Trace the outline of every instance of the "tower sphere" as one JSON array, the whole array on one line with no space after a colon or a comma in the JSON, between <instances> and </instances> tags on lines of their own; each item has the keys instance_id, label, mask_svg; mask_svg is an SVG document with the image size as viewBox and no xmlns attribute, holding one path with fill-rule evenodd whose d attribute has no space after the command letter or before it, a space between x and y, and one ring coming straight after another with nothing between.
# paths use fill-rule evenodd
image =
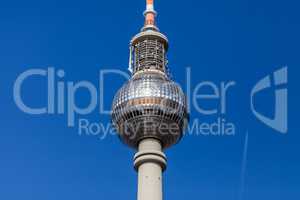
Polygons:
<instances>
[{"instance_id":1,"label":"tower sphere","mask_svg":"<svg viewBox=\"0 0 300 200\"><path fill-rule=\"evenodd\" d=\"M137 75L127 82L116 94L113 104L113 115L112 113L113 122L117 128L119 135L123 142L132 147L136 148L138 144L142 139L149 138L155 138L159 140L164 148L166 148L178 142L182 135L183 129L187 119L185 97L180 87L165 76L159 73L150 71Z\"/></svg>"},{"instance_id":2,"label":"tower sphere","mask_svg":"<svg viewBox=\"0 0 300 200\"><path fill-rule=\"evenodd\" d=\"M166 36L159 32L155 24L154 18L156 13L149 5L150 9L144 13L146 17L145 25L140 33L133 37L130 43L130 59L129 64L132 74L131 78L117 93L113 101L112 110L112 122L119 134L120 139L126 144L137 149L140 141L149 138L157 139L161 144L163 149L167 148L175 144L181 139L185 127L188 121L187 105L186 98L180 86L171 80L169 76L167 59L168 41Z\"/></svg>"}]
</instances>

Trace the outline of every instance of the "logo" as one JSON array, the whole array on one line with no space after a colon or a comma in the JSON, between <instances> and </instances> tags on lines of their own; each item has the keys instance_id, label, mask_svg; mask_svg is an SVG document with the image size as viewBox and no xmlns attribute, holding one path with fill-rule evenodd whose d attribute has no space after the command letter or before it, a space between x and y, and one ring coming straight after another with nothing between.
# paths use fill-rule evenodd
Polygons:
<instances>
[{"instance_id":1,"label":"logo","mask_svg":"<svg viewBox=\"0 0 300 200\"><path fill-rule=\"evenodd\" d=\"M101 122L101 117L110 114L111 102L104 99L106 89L111 89L110 82L105 78L116 78L129 79L129 75L122 71L110 69L103 69L99 71L97 85L87 80L83 80L76 82L70 80L65 71L61 69L56 69L51 67L46 69L30 69L20 74L15 81L13 88L13 95L16 106L25 113L32 115L65 115L67 122L69 128L77 127L79 135L87 134L98 135L103 139L109 134L113 134L114 130L110 123L106 122ZM235 122L231 120L227 106L230 99L229 95L234 95L235 87L238 83L232 80L228 81L215 82L211 81L202 81L192 84L192 75L191 68L187 68L186 73L186 87L187 101L189 106L187 110L193 110L195 117L188 125L187 130L188 134L208 136L234 136L236 132L236 126ZM288 79L288 68L284 67L261 79L251 90L251 110L257 119L271 128L284 134L288 133L288 91L287 87ZM32 102L26 102L24 96L32 93L25 91L24 83L31 80L34 77L42 78L45 90L47 90L44 105L39 107L34 106ZM275 98L275 108L268 108L274 113L274 117L268 117L260 112L255 106L259 101L255 97L259 94L273 93L273 89ZM156 95L159 85L154 85L153 88L148 87L134 88L143 96L147 96ZM87 116L91 114L98 114L97 121L92 121ZM79 103L81 99L85 99L88 104L83 106ZM247 101L243 106L249 106L249 101ZM266 107L270 103L263 102ZM165 96L167 90L163 90ZM81 92L85 91L84 96Z\"/></svg>"},{"instance_id":2,"label":"logo","mask_svg":"<svg viewBox=\"0 0 300 200\"><path fill-rule=\"evenodd\" d=\"M269 75L260 80L254 87L251 92L251 109L253 113L261 122L274 129L284 134L288 133L288 91L287 87L288 81L288 69L289 68L286 67L274 72L273 75ZM275 90L275 101L274 118L269 118L260 113L255 109L254 102L254 98L257 93L263 92L268 89L272 89L273 87Z\"/></svg>"}]
</instances>

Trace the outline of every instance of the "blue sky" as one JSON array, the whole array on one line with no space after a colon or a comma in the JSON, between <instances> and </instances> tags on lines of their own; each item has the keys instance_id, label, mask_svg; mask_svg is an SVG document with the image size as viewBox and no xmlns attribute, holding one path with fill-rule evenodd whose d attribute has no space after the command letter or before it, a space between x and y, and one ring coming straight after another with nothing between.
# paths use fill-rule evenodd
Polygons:
<instances>
[{"instance_id":1,"label":"blue sky","mask_svg":"<svg viewBox=\"0 0 300 200\"><path fill-rule=\"evenodd\" d=\"M263 0L163 1L157 0L158 24L160 28L168 37L170 42L169 59L169 66L174 79L186 89L186 68L190 66L192 73L191 86L193 90L201 81L212 81L218 85L222 82L234 81L236 85L228 92L226 119L236 125L235 136L218 136L188 135L177 145L167 150L168 168L164 177L165 199L197 199L214 200L219 199L232 200L299 199L300 191L299 128L296 123L299 106L299 89L297 89L296 76L299 72L300 23L299 2L295 1ZM65 70L64 82L87 80L97 86L99 78L99 71L105 69L117 69L126 71L128 63L128 44L131 37L139 31L143 23L144 0L123 1L119 0L104 1L96 0L79 1L75 0L13 1L1 2L0 15L0 107L1 111L0 156L0 199L12 200L95 199L136 199L136 173L131 165L134 151L123 145L116 136L109 136L102 140L92 135L78 135L78 129L67 127L67 115L29 115L21 111L16 105L13 98L13 86L16 79L22 72L32 68L46 69L52 67ZM255 118L250 109L250 91L259 80L284 66L288 66L289 74L289 113L288 117L289 127L288 134L284 135L268 127ZM24 86L24 100L37 107L45 105L47 94L46 82L42 77L28 80ZM104 106L109 109L114 94L125 81L119 77L111 77L105 81ZM272 116L274 104L273 89L266 94L257 98L259 110ZM110 117L95 111L87 116L76 116L105 124L110 122ZM220 116L203 116L191 108L191 121L198 119L202 122L208 122ZM89 102L89 94L82 90L76 98L79 105L84 106ZM247 131L249 136L246 154L244 144ZM204 106L216 106L219 102L211 102Z\"/></svg>"}]
</instances>

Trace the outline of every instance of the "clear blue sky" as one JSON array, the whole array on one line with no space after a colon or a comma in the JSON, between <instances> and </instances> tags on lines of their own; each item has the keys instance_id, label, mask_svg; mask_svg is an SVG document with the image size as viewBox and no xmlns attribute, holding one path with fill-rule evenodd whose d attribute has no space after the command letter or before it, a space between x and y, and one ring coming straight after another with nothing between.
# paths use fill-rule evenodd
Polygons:
<instances>
[{"instance_id":1,"label":"clear blue sky","mask_svg":"<svg viewBox=\"0 0 300 200\"><path fill-rule=\"evenodd\" d=\"M177 1L157 0L158 24L162 32L166 33L170 40L169 63L174 78L185 88L185 68L190 65L192 72L192 87L202 81L208 80L216 83L233 80L237 83L228 96L226 118L237 125L235 136L187 136L177 145L167 151L169 165L164 178L166 199L179 200L188 199L221 200L295 200L300 198L299 126L297 126L299 109L299 85L296 81L296 77L299 73L300 22L299 1L291 0L213 0L209 1L193 0ZM36 1L32 0L20 1L1 1L0 12L0 107L1 111L0 122L1 126L0 141L0 199L7 200L69 200L136 199L136 174L132 166L133 151L122 145L116 136L110 136L100 141L97 136L79 136L76 129L67 127L66 115L47 115L33 116L23 113L15 104L13 98L13 84L19 74L28 69L53 67L66 71L64 81L73 81L88 80L97 85L99 70L115 68L126 71L128 62L128 44L131 37L140 30L143 23L144 0L111 0L107 1L93 0L78 1L54 0ZM257 81L283 66L289 66L289 130L287 135L283 135L269 128L256 119L250 110L249 97L250 91ZM46 96L45 80L35 79L27 82L24 87L24 99L33 105L40 106L45 104ZM124 81L115 79L106 82L104 100L108 109L114 94ZM274 102L271 94L259 100L260 108L267 112L272 111ZM96 122L107 123L111 120L108 115L100 115L96 112L84 117ZM249 134L245 171L242 166L245 137L247 130ZM83 90L77 97L80 105L87 105L89 98ZM198 119L205 122L211 119L192 110L191 120Z\"/></svg>"}]
</instances>

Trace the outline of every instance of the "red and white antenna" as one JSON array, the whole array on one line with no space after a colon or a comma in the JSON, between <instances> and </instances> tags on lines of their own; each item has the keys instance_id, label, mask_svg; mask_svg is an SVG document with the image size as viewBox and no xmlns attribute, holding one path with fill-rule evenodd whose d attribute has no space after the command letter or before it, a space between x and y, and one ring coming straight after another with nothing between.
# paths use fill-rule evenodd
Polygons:
<instances>
[{"instance_id":1,"label":"red and white antenna","mask_svg":"<svg viewBox=\"0 0 300 200\"><path fill-rule=\"evenodd\" d=\"M155 10L154 9L154 0L146 0L146 9L144 13L145 18L145 22L143 30L151 29L158 30L157 26L156 28L155 18L157 14Z\"/></svg>"}]
</instances>

